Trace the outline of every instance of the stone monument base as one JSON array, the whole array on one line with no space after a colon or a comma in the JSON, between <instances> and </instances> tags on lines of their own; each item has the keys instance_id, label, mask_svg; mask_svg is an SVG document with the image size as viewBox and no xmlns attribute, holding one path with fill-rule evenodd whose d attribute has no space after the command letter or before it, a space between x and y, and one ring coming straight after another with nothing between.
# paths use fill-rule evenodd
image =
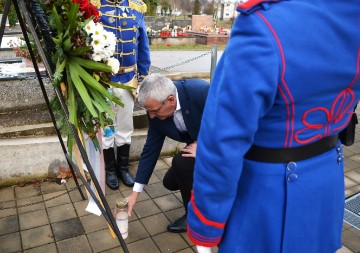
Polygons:
<instances>
[{"instance_id":1,"label":"stone monument base","mask_svg":"<svg viewBox=\"0 0 360 253\"><path fill-rule=\"evenodd\" d=\"M215 45L213 44L220 45L226 45L228 41L230 36L229 35L217 34L213 34L197 32L188 32L189 36L195 37L196 39L196 44L211 45Z\"/></svg>"}]
</instances>

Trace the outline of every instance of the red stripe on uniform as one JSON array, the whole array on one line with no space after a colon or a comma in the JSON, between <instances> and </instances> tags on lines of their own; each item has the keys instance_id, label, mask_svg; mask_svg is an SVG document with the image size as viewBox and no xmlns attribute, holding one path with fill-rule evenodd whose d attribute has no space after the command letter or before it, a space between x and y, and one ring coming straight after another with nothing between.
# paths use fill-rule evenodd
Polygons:
<instances>
[{"instance_id":1,"label":"red stripe on uniform","mask_svg":"<svg viewBox=\"0 0 360 253\"><path fill-rule=\"evenodd\" d=\"M201 222L205 224L206 225L215 227L219 229L223 229L224 228L226 223L220 223L212 221L209 220L204 217L196 206L195 204L193 192L192 190L191 203L193 207L194 211L194 212Z\"/></svg>"},{"instance_id":2,"label":"red stripe on uniform","mask_svg":"<svg viewBox=\"0 0 360 253\"><path fill-rule=\"evenodd\" d=\"M244 3L239 4L237 7L238 8L244 9L248 9L264 1L262 0L250 0Z\"/></svg>"},{"instance_id":3,"label":"red stripe on uniform","mask_svg":"<svg viewBox=\"0 0 360 253\"><path fill-rule=\"evenodd\" d=\"M219 239L215 239L211 242L208 242L200 241L193 237L193 233L195 236L195 232L189 227L191 226L187 226L187 233L191 241L195 244L201 246L208 247L212 247L216 246L220 243L221 239L221 237L217 238Z\"/></svg>"}]
</instances>

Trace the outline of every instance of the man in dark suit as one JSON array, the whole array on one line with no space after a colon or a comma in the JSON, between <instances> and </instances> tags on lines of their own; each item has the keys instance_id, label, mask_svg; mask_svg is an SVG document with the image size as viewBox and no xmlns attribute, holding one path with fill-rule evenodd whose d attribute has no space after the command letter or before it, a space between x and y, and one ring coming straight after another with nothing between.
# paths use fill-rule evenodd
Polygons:
<instances>
[{"instance_id":1,"label":"man in dark suit","mask_svg":"<svg viewBox=\"0 0 360 253\"><path fill-rule=\"evenodd\" d=\"M187 211L187 206L190 199L192 186L196 151L196 143L200 127L201 119L207 96L209 87L209 83L199 79L189 79L172 82L169 78L159 74L153 74L144 79L139 89L138 100L139 104L145 108L147 112L149 125L147 139L142 152L135 180L133 191L128 198L129 204L129 214L130 216L138 196L148 182L154 169L164 142L165 137L188 144L178 154L174 156L171 167L165 175L163 181L164 186L171 191L180 190L186 213ZM177 233L186 231L187 219L186 221L186 214L168 225L168 231Z\"/></svg>"}]
</instances>

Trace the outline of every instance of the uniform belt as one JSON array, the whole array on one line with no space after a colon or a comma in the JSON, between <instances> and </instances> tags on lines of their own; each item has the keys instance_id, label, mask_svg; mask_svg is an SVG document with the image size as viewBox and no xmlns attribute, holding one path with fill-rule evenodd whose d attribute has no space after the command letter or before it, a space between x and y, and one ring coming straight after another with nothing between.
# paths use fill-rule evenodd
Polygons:
<instances>
[{"instance_id":1,"label":"uniform belt","mask_svg":"<svg viewBox=\"0 0 360 253\"><path fill-rule=\"evenodd\" d=\"M321 154L333 148L337 145L338 141L338 135L334 135L323 138L315 142L310 144L292 148L266 148L253 145L245 155L245 159L252 160L261 162L272 163L283 163L294 162L304 160Z\"/></svg>"},{"instance_id":2,"label":"uniform belt","mask_svg":"<svg viewBox=\"0 0 360 253\"><path fill-rule=\"evenodd\" d=\"M132 72L136 70L136 65L132 65L134 66L120 67L118 73L119 74L120 74Z\"/></svg>"}]
</instances>

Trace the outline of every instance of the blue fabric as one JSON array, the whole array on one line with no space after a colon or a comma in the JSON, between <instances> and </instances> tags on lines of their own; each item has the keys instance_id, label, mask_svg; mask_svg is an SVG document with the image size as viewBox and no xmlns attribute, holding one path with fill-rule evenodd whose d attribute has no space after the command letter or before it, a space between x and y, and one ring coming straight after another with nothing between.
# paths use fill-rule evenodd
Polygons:
<instances>
[{"instance_id":1,"label":"blue fabric","mask_svg":"<svg viewBox=\"0 0 360 253\"><path fill-rule=\"evenodd\" d=\"M137 71L140 76L146 76L149 74L150 62L150 56L149 43L146 31L146 28L144 20L144 13L142 13L137 10L130 8L129 1L133 1L135 0L123 0L119 5L107 0L101 0L101 6L99 10L101 14L101 18L100 22L103 24L105 29L114 33L118 40L115 54L120 63L120 67L128 67L137 64ZM113 76L111 81L125 83L133 79L136 73L134 72L119 74ZM139 6L146 5L141 1L136 1Z\"/></svg>"},{"instance_id":2,"label":"blue fabric","mask_svg":"<svg viewBox=\"0 0 360 253\"><path fill-rule=\"evenodd\" d=\"M252 145L273 148L290 148L307 144L337 133L345 127L350 119L354 106L358 103L360 92L359 82L360 56L360 1L292 0L267 3L267 8L254 8L252 12L239 15L232 30L230 40L216 69L205 108L198 141L194 178L193 197L188 209L188 233L193 243L210 247L219 244L219 253L280 252L287 253L334 252L341 247L341 235L344 195L343 163L337 161L342 155L335 149L315 157L297 163L296 180L288 182L289 172L284 164L263 163L244 160L244 156Z\"/></svg>"},{"instance_id":3,"label":"blue fabric","mask_svg":"<svg viewBox=\"0 0 360 253\"><path fill-rule=\"evenodd\" d=\"M148 116L149 127L146 142L143 149L137 172L135 182L143 184L147 184L154 169L166 136L176 141L187 143L191 143L197 140L200 127L201 119L205 104L209 88L209 83L199 79L185 79L187 80L174 81L178 94L185 125L188 131L186 135L180 133L176 127L172 116L164 120L161 120L156 117L152 119Z\"/></svg>"}]
</instances>

